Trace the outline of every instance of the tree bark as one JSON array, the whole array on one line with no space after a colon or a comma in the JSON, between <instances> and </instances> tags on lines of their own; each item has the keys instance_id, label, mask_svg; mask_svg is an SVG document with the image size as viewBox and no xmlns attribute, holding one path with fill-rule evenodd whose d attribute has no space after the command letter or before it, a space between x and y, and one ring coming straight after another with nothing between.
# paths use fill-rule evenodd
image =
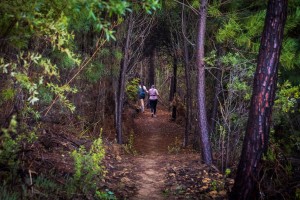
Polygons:
<instances>
[{"instance_id":1,"label":"tree bark","mask_svg":"<svg viewBox=\"0 0 300 200\"><path fill-rule=\"evenodd\" d=\"M192 115L191 117L192 109L192 94L190 76L189 57L188 47L186 37L187 33L186 28L186 14L184 10L184 0L183 1L182 12L182 28L183 38L184 60L185 75L186 89L187 92L186 97L186 105L185 124L185 130L183 144L184 147L187 147L189 135L191 131L191 121Z\"/></svg>"},{"instance_id":2,"label":"tree bark","mask_svg":"<svg viewBox=\"0 0 300 200\"><path fill-rule=\"evenodd\" d=\"M205 33L206 29L207 7L208 5L207 0L201 0L201 4L200 8L198 32L197 43L197 59L198 79L197 84L198 92L197 97L198 95L197 101L198 99L198 119L201 143L202 151L202 158L204 162L205 163L209 165L213 164L212 163L212 156L210 143L209 138L208 126L207 119L205 99L205 74L204 51Z\"/></svg>"},{"instance_id":3,"label":"tree bark","mask_svg":"<svg viewBox=\"0 0 300 200\"><path fill-rule=\"evenodd\" d=\"M247 200L258 198L259 193L258 189L259 173L261 166L261 160L263 153L267 151L271 119L272 107L274 102L276 87L278 70L278 66L283 35L287 12L287 0L269 0L264 28L262 35L256 70L254 78L253 91L247 126L246 130L246 134L244 139L242 153L237 172L233 189L230 195L230 199L240 199Z\"/></svg>"},{"instance_id":4,"label":"tree bark","mask_svg":"<svg viewBox=\"0 0 300 200\"><path fill-rule=\"evenodd\" d=\"M123 143L122 138L122 118L123 102L125 90L125 77L128 65L129 50L130 36L132 32L133 27L132 18L132 13L131 13L129 18L128 25L128 29L127 33L125 46L124 51L124 57L121 62L121 64L117 88L116 101L115 119L116 137L118 145Z\"/></svg>"},{"instance_id":5,"label":"tree bark","mask_svg":"<svg viewBox=\"0 0 300 200\"><path fill-rule=\"evenodd\" d=\"M177 64L178 62L175 51L173 57L173 77L171 83L170 97L170 101L174 101L175 95L177 88ZM172 105L172 112L171 117L172 115L172 120L176 120L177 105L176 104L178 103L176 103Z\"/></svg>"}]
</instances>

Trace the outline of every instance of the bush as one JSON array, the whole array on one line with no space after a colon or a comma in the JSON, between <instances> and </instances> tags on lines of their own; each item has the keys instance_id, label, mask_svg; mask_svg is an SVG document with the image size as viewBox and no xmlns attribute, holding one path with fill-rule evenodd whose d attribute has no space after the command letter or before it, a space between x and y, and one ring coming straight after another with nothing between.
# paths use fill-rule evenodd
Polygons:
<instances>
[{"instance_id":1,"label":"bush","mask_svg":"<svg viewBox=\"0 0 300 200\"><path fill-rule=\"evenodd\" d=\"M97 138L93 143L89 151L87 151L85 147L81 146L78 150L73 151L71 154L74 160L75 173L73 177L69 180L71 184L66 184L70 187L68 189L69 193L74 193L77 188L85 194L91 193L95 194L97 187L97 182L105 175L105 171L104 167L101 163L105 155L105 152L101 138Z\"/></svg>"}]
</instances>

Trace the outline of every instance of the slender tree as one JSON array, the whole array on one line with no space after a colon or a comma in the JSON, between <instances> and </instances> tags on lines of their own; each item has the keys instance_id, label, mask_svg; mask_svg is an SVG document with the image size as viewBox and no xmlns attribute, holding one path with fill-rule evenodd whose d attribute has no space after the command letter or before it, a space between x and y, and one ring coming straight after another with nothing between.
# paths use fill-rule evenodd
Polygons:
<instances>
[{"instance_id":1,"label":"slender tree","mask_svg":"<svg viewBox=\"0 0 300 200\"><path fill-rule=\"evenodd\" d=\"M152 49L149 56L149 61L148 76L148 85L150 86L155 83L155 61L154 63L155 55L155 51L156 50Z\"/></svg>"},{"instance_id":2,"label":"slender tree","mask_svg":"<svg viewBox=\"0 0 300 200\"><path fill-rule=\"evenodd\" d=\"M211 165L212 163L212 159L211 148L209 138L208 125L206 112L205 95L205 74L204 51L204 47L205 37L206 25L207 11L208 1L206 0L201 0L201 3L199 15L199 21L197 41L197 59L196 59L198 71L198 79L197 84L198 82L197 88L198 94L197 92L198 98L198 117L200 136L201 139L202 155L203 160L206 164Z\"/></svg>"},{"instance_id":3,"label":"slender tree","mask_svg":"<svg viewBox=\"0 0 300 200\"><path fill-rule=\"evenodd\" d=\"M262 35L256 70L254 78L252 99L251 100L251 104L242 153L237 172L233 189L230 195L230 199L241 199L245 200L258 198L258 193L257 186L259 178L259 173L261 166L260 162L263 154L267 150L271 119L272 107L274 102L277 79L279 59L283 37L283 32L287 14L287 0L269 0L268 5L264 28Z\"/></svg>"},{"instance_id":4,"label":"slender tree","mask_svg":"<svg viewBox=\"0 0 300 200\"><path fill-rule=\"evenodd\" d=\"M133 26L132 21L132 12L129 17L128 24L128 28L124 50L124 56L121 62L121 66L119 74L118 85L116 95L116 96L115 123L117 136L117 140L118 144L122 144L122 115L123 105L123 101L125 90L125 77L129 61L128 56L129 58L129 53L130 37L132 30Z\"/></svg>"},{"instance_id":5,"label":"slender tree","mask_svg":"<svg viewBox=\"0 0 300 200\"><path fill-rule=\"evenodd\" d=\"M189 56L187 40L187 34L186 28L187 30L187 25L186 20L187 22L186 12L184 8L185 7L184 3L185 1L183 0L182 9L182 25L183 45L184 54L183 58L185 71L185 79L187 95L186 96L186 106L185 125L185 131L184 136L183 145L185 148L188 144L188 138L191 131L192 107L192 93L190 75Z\"/></svg>"}]
</instances>

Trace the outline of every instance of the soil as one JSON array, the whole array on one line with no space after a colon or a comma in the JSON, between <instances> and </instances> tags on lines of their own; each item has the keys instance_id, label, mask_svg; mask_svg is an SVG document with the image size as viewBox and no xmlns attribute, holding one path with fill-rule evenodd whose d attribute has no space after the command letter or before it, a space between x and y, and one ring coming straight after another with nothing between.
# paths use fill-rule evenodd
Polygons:
<instances>
[{"instance_id":1,"label":"soil","mask_svg":"<svg viewBox=\"0 0 300 200\"><path fill-rule=\"evenodd\" d=\"M187 148L182 148L182 138L184 134L184 127L171 120L171 114L164 107L159 107L157 113L157 117L151 117L151 113L147 110L143 113L136 113L133 109L127 110L124 114L124 128L127 132L124 136L124 145L119 145L114 142L108 136L114 135L109 133L103 136L106 151L103 164L107 173L97 185L99 190L118 199L140 200L183 199L226 199L227 193L233 185L233 180L224 176L214 167L209 167L201 163L201 157L199 152L194 151L191 147ZM83 145L89 147L93 141L83 138L76 137L77 130L72 130L72 124L45 124L43 133L37 142L32 145L25 155L28 157L28 169L33 172L38 172L42 174L49 174L48 172L55 174L55 181L62 184L66 184L65 178L74 173L72 159L69 153ZM78 199L93 199L93 193L85 198L78 194Z\"/></svg>"},{"instance_id":2,"label":"soil","mask_svg":"<svg viewBox=\"0 0 300 200\"><path fill-rule=\"evenodd\" d=\"M207 166L201 162L200 152L195 151L192 147L182 148L182 144L184 132L184 127L178 123L171 120L171 114L165 107L159 107L157 113L157 117L151 117L151 113L147 110L143 113L138 113L132 108L127 108L123 115L124 123L124 144L120 145L116 144L114 135L112 129L105 128L102 134L105 147L105 157L102 164L105 166L106 175L97 177L97 190L102 192L110 198L103 199L112 199L143 200L159 200L164 199L168 200L185 199L227 199L227 195L231 190L234 180L230 178L231 174L227 176L218 171L217 167L211 166ZM69 153L84 145L88 150L92 143L91 138L97 138L99 135L85 136L86 133L71 123L44 123L41 127L42 131L38 140L23 150L22 157L24 161L24 170L19 172L23 174L28 174L34 178L39 174L62 185L67 185L66 177L74 176L74 165L73 160ZM79 190L74 199L95 199L94 192L82 194ZM34 194L44 197L43 193L50 192L35 184L31 191L38 191ZM48 199L66 199L65 193L59 193ZM28 188L33 186L28 184Z\"/></svg>"},{"instance_id":3,"label":"soil","mask_svg":"<svg viewBox=\"0 0 300 200\"><path fill-rule=\"evenodd\" d=\"M224 187L229 188L225 184L225 178L217 170L208 167L200 162L200 154L194 151L189 148L183 149L181 143L184 132L183 127L170 120L170 114L166 109L160 108L157 112L157 117L151 117L151 113L147 110L143 113L139 113L134 119L134 135L126 146L125 152L114 147L115 157L118 163L111 164L119 166L114 168L108 176L111 179L106 182L113 182L119 180L121 184L117 188L109 188L116 191L116 196L120 199L145 200L152 199L158 200L165 199L225 199L227 192ZM214 188L209 187L214 180L215 182ZM110 185L115 187L115 183ZM134 140L132 145L129 143ZM212 180L211 176L215 177Z\"/></svg>"},{"instance_id":4,"label":"soil","mask_svg":"<svg viewBox=\"0 0 300 200\"><path fill-rule=\"evenodd\" d=\"M165 172L165 161L168 160L174 159L174 156L168 155L173 145L176 149L176 139L181 138L182 134L184 133L184 129L175 123L171 123L169 114L166 110L159 109L156 117L152 117L151 113L147 109L144 113L140 113L138 117L134 121L135 125L136 141L134 146L136 149L139 155L133 160L136 165L138 170L136 172L137 176L141 178L136 181L138 188L137 195L132 199L163 199L162 192L164 187L166 170Z\"/></svg>"}]
</instances>

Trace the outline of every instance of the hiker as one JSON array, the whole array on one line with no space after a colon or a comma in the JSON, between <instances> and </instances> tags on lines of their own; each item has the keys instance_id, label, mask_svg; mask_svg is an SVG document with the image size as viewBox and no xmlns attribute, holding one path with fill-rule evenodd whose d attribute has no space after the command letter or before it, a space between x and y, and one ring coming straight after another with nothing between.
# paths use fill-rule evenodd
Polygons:
<instances>
[{"instance_id":1,"label":"hiker","mask_svg":"<svg viewBox=\"0 0 300 200\"><path fill-rule=\"evenodd\" d=\"M158 98L159 94L157 89L156 89L154 85L152 85L148 92L149 94L150 105L151 113L151 117L156 117L156 108L158 100Z\"/></svg>"},{"instance_id":2,"label":"hiker","mask_svg":"<svg viewBox=\"0 0 300 200\"><path fill-rule=\"evenodd\" d=\"M140 101L141 111L142 112L144 112L144 98L145 100L146 93L148 93L147 89L146 88L141 81L140 83L139 81L138 92L138 97Z\"/></svg>"}]
</instances>

